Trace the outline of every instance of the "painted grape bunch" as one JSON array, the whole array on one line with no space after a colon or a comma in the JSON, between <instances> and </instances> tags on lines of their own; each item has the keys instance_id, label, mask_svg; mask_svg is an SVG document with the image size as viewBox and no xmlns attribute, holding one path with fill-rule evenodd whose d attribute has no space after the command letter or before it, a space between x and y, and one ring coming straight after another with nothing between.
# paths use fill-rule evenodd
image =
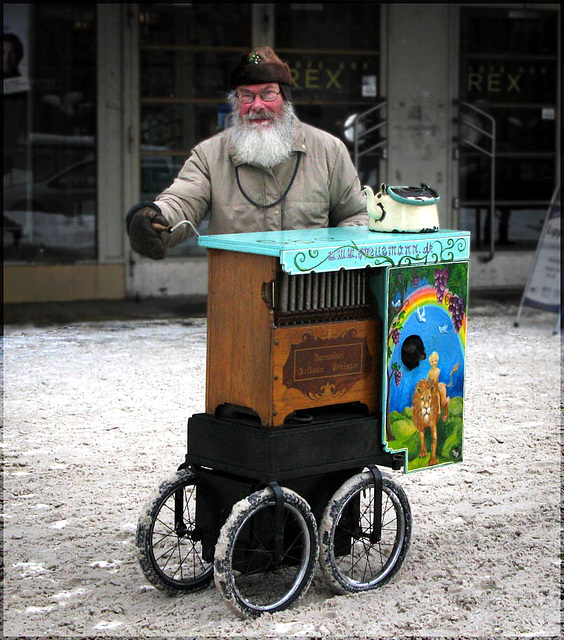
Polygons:
<instances>
[{"instance_id":1,"label":"painted grape bunch","mask_svg":"<svg viewBox=\"0 0 564 640\"><path fill-rule=\"evenodd\" d=\"M399 344L400 336L400 330L396 328L397 329L394 329L391 335L393 341L396 346Z\"/></svg>"},{"instance_id":2,"label":"painted grape bunch","mask_svg":"<svg viewBox=\"0 0 564 640\"><path fill-rule=\"evenodd\" d=\"M449 300L449 311L452 317L453 326L456 333L458 333L461 327L464 316L465 310L465 302L463 298L456 295L452 295Z\"/></svg>"},{"instance_id":3,"label":"painted grape bunch","mask_svg":"<svg viewBox=\"0 0 564 640\"><path fill-rule=\"evenodd\" d=\"M401 383L402 377L402 372L400 368L394 370L394 377L396 386L399 387Z\"/></svg>"},{"instance_id":4,"label":"painted grape bunch","mask_svg":"<svg viewBox=\"0 0 564 640\"><path fill-rule=\"evenodd\" d=\"M446 267L442 269L435 269L434 274L435 285L437 298L438 302L442 303L444 296L449 275L448 269Z\"/></svg>"}]
</instances>

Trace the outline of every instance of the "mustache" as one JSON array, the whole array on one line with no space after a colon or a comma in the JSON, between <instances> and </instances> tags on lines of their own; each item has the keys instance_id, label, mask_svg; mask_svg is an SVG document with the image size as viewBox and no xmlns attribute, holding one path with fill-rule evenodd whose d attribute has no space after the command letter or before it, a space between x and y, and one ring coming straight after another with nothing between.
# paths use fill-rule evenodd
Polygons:
<instances>
[{"instance_id":1,"label":"mustache","mask_svg":"<svg viewBox=\"0 0 564 640\"><path fill-rule=\"evenodd\" d=\"M243 121L249 121L263 119L273 120L275 118L275 114L264 110L259 111L250 113L242 117Z\"/></svg>"}]
</instances>

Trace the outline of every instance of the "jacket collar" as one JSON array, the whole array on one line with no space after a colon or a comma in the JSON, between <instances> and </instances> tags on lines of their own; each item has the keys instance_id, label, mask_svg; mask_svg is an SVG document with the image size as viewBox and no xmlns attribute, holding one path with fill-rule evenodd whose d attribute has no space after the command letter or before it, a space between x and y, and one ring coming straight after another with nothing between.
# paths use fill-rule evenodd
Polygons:
<instances>
[{"instance_id":1,"label":"jacket collar","mask_svg":"<svg viewBox=\"0 0 564 640\"><path fill-rule=\"evenodd\" d=\"M305 133L304 128L300 120L294 115L294 134L291 147L293 153L295 152L306 153L307 149L306 150ZM235 166L239 166L245 163L240 157L235 149L230 136L228 148L228 153L231 160Z\"/></svg>"}]
</instances>

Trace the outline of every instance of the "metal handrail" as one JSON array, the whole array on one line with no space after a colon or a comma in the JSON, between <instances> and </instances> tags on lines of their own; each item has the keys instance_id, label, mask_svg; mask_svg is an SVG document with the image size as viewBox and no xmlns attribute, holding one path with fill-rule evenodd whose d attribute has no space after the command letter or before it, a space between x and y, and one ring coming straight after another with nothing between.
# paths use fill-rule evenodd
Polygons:
<instances>
[{"instance_id":1,"label":"metal handrail","mask_svg":"<svg viewBox=\"0 0 564 640\"><path fill-rule=\"evenodd\" d=\"M472 104L467 102L461 102L460 105L469 109L479 114L491 123L491 131L488 131L469 122L465 122L464 125L478 132L491 140L491 149L489 150L476 144L469 140L465 140L459 137L460 143L470 147L491 158L490 173L490 236L489 241L490 245L489 254L486 258L483 258L483 262L489 262L494 258L495 248L495 182L496 164L495 160L496 152L496 123L494 118L486 112Z\"/></svg>"},{"instance_id":2,"label":"metal handrail","mask_svg":"<svg viewBox=\"0 0 564 640\"><path fill-rule=\"evenodd\" d=\"M361 141L372 132L377 131L388 124L387 118L373 126L360 132L360 124L368 118L373 113L381 109L387 105L387 101L383 100L366 111L356 116L353 123L354 133L354 160L355 168L359 171L359 159L363 156L377 149L384 147L387 143L387 139L385 138L379 142L361 151L359 149ZM387 151L385 147L381 155L384 160L387 156Z\"/></svg>"}]
</instances>

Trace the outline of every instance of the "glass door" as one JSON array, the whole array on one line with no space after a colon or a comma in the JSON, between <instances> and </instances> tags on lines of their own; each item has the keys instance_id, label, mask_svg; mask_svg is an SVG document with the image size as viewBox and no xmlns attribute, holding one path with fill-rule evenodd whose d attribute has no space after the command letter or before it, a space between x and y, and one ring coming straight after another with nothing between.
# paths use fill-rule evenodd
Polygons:
<instances>
[{"instance_id":1,"label":"glass door","mask_svg":"<svg viewBox=\"0 0 564 640\"><path fill-rule=\"evenodd\" d=\"M475 249L488 249L491 237L490 210L492 192L494 196L494 242L496 251L533 250L537 244L546 212L556 185L557 171L558 12L532 8L525 9L492 7L461 7L460 22L461 43L460 58L460 147L459 170L460 228L471 231ZM490 179L492 159L488 154L480 152L476 147L492 151L489 135L492 120L495 124L495 179L493 191Z\"/></svg>"},{"instance_id":2,"label":"glass door","mask_svg":"<svg viewBox=\"0 0 564 640\"><path fill-rule=\"evenodd\" d=\"M274 48L279 57L289 64L292 74L292 96L298 117L305 122L329 132L346 142L354 156L354 140L352 123L357 115L366 111L382 100L380 65L380 5L376 3L274 3ZM382 158L381 150L363 157L357 166L363 184L377 185L379 181L379 163ZM381 142L382 128L370 138L370 145ZM382 118L379 111L374 118Z\"/></svg>"}]
</instances>

